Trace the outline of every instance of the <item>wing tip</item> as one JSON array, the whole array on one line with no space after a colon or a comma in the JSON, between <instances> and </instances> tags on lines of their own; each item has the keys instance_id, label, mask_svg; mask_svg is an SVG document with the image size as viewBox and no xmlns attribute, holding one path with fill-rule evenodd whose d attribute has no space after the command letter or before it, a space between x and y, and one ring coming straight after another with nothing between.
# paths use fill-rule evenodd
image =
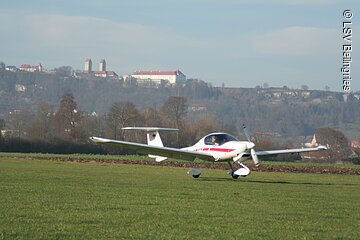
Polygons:
<instances>
[{"instance_id":1,"label":"wing tip","mask_svg":"<svg viewBox=\"0 0 360 240\"><path fill-rule=\"evenodd\" d=\"M108 142L107 139L102 138L98 137L89 137L90 140L96 143L101 143Z\"/></svg>"},{"instance_id":2,"label":"wing tip","mask_svg":"<svg viewBox=\"0 0 360 240\"><path fill-rule=\"evenodd\" d=\"M316 148L319 150L325 150L329 149L325 146L321 145Z\"/></svg>"}]
</instances>

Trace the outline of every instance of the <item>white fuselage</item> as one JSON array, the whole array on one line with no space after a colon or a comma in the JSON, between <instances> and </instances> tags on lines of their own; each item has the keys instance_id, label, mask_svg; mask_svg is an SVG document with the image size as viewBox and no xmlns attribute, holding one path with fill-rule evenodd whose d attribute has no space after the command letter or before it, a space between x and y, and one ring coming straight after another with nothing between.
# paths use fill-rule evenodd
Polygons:
<instances>
[{"instance_id":1,"label":"white fuselage","mask_svg":"<svg viewBox=\"0 0 360 240\"><path fill-rule=\"evenodd\" d=\"M198 141L195 145L181 149L184 150L198 152L212 155L215 159L215 161L222 161L232 159L244 153L249 149L247 147L250 143L246 141L239 141L234 138L229 140L232 136L227 134L221 133L214 133L209 135L208 135ZM229 141L221 142L212 142L207 139L213 136L219 137L223 136L227 137Z\"/></svg>"},{"instance_id":2,"label":"white fuselage","mask_svg":"<svg viewBox=\"0 0 360 240\"><path fill-rule=\"evenodd\" d=\"M220 146L209 146L205 145L201 146L196 146L196 145L186 148L187 150L192 151L210 154L218 161L231 159L237 156L242 153L246 152L247 148L246 149L247 143L248 142L232 141L224 144Z\"/></svg>"}]
</instances>

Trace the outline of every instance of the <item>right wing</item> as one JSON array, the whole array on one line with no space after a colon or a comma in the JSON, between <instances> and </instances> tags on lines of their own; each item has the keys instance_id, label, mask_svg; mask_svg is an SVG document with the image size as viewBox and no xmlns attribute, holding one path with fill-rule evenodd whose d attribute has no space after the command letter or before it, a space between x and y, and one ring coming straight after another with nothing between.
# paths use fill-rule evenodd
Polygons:
<instances>
[{"instance_id":1,"label":"right wing","mask_svg":"<svg viewBox=\"0 0 360 240\"><path fill-rule=\"evenodd\" d=\"M256 154L259 156L266 156L282 154L291 154L305 152L310 152L315 151L326 150L328 149L324 146L319 146L315 148L310 148L292 149L278 150L260 151L256 151Z\"/></svg>"},{"instance_id":2,"label":"right wing","mask_svg":"<svg viewBox=\"0 0 360 240\"><path fill-rule=\"evenodd\" d=\"M150 145L138 143L122 141L103 138L97 137L90 137L90 141L91 140L96 143L106 144L116 146L120 146L135 149L137 152L147 154L155 155L159 156L185 160L192 161L196 158L199 158L203 160L209 161L213 161L216 159L212 155L208 155L208 154L190 151L179 149L167 147L150 146Z\"/></svg>"}]
</instances>

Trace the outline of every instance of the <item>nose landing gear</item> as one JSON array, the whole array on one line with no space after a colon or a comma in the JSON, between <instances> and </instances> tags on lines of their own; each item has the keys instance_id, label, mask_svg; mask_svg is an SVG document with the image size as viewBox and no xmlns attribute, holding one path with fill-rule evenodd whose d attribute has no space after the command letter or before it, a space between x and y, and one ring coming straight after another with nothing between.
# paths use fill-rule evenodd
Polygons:
<instances>
[{"instance_id":1,"label":"nose landing gear","mask_svg":"<svg viewBox=\"0 0 360 240\"><path fill-rule=\"evenodd\" d=\"M239 163L241 167L237 169L235 168L233 168L232 163L231 165L230 160L228 163L231 169L230 169L229 173L232 177L234 179L238 179L239 176L244 177L248 176L250 173L251 172L249 168L243 164L241 163Z\"/></svg>"}]
</instances>

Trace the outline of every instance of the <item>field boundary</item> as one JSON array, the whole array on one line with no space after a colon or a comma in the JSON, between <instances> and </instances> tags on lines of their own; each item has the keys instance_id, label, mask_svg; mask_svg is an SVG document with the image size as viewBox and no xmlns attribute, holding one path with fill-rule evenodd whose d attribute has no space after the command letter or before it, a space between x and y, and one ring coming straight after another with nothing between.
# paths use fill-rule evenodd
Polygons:
<instances>
[{"instance_id":1,"label":"field boundary","mask_svg":"<svg viewBox=\"0 0 360 240\"><path fill-rule=\"evenodd\" d=\"M0 156L0 158L20 159L43 160L47 160L69 162L89 163L92 162L96 163L117 164L121 164L144 165L153 166L174 167L191 168L220 169L229 169L229 166L225 163L207 163L185 162L166 161L159 163L150 160L134 159L135 160L124 159L123 160L117 159L86 158L77 157L57 156ZM274 165L267 163L256 167L252 164L249 164L249 168L253 171L260 172L276 172L299 173L331 174L360 175L360 168L343 167L335 166L318 166L314 165L310 166L302 166L280 165Z\"/></svg>"}]
</instances>

